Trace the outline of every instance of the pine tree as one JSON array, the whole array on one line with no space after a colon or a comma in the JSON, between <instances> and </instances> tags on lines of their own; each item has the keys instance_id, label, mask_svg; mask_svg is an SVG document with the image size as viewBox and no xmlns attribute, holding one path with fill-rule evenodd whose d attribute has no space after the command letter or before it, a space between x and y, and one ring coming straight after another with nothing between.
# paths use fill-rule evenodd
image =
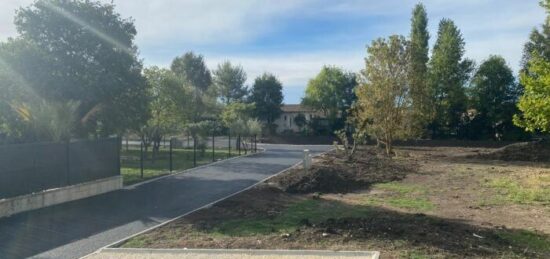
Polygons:
<instances>
[{"instance_id":1,"label":"pine tree","mask_svg":"<svg viewBox=\"0 0 550 259\"><path fill-rule=\"evenodd\" d=\"M465 43L461 33L452 20L446 19L442 19L439 25L438 37L434 46L432 57L429 64L430 72L429 81L434 103L433 107L435 116L431 126L433 137L456 136L461 120L462 115L466 109L466 102L467 100L464 86L468 80L469 76L473 69L473 61L463 59Z\"/></svg>"}]
</instances>

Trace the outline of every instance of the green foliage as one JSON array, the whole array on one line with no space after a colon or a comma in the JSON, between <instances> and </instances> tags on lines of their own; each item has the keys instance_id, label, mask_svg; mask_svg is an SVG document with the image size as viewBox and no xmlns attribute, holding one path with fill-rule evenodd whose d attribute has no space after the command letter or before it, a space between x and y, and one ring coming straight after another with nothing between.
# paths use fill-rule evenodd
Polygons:
<instances>
[{"instance_id":1,"label":"green foliage","mask_svg":"<svg viewBox=\"0 0 550 259\"><path fill-rule=\"evenodd\" d=\"M333 129L339 116L341 121L345 121L347 117L347 112L356 99L356 96L354 90L357 85L356 75L352 73L347 73L338 67L324 66L316 77L310 80L306 89L305 96L302 100L302 104L313 108L317 110L321 110L328 118Z\"/></svg>"},{"instance_id":2,"label":"green foliage","mask_svg":"<svg viewBox=\"0 0 550 259\"><path fill-rule=\"evenodd\" d=\"M410 54L407 49L408 43L403 36L394 35L386 39L380 38L373 41L367 50L366 67L362 72L365 82L366 83L358 88L357 115L357 119L356 128L363 129L367 129L368 134L373 136L386 144L386 151L388 155L392 153L392 142L397 139L406 138L410 135L410 130L411 124L410 117L410 109L411 99L409 94L408 81L408 67L410 59ZM367 124L366 128L363 124Z\"/></svg>"},{"instance_id":3,"label":"green foliage","mask_svg":"<svg viewBox=\"0 0 550 259\"><path fill-rule=\"evenodd\" d=\"M424 131L426 126L433 117L431 91L428 84L428 69L427 64L429 60L429 40L430 36L427 28L428 22L427 14L423 4L417 4L414 9L411 21L410 44L410 52L411 57L409 74L410 92L412 103L413 113L415 125L414 128L420 133Z\"/></svg>"},{"instance_id":4,"label":"green foliage","mask_svg":"<svg viewBox=\"0 0 550 259\"><path fill-rule=\"evenodd\" d=\"M254 115L262 121L266 122L269 127L279 116L282 112L281 107L283 99L282 89L282 85L278 79L272 74L264 73L264 74L256 78L251 91L250 100L251 102L255 103L255 110Z\"/></svg>"},{"instance_id":5,"label":"green foliage","mask_svg":"<svg viewBox=\"0 0 550 259\"><path fill-rule=\"evenodd\" d=\"M223 111L221 116L222 120L225 126L229 128L232 122L239 120L245 121L252 117L255 107L254 103L250 104L239 102L234 102L236 103L231 103L225 107Z\"/></svg>"},{"instance_id":6,"label":"green foliage","mask_svg":"<svg viewBox=\"0 0 550 259\"><path fill-rule=\"evenodd\" d=\"M534 55L538 56L546 60L550 61L550 16L547 16L546 20L542 25L542 29L533 29L529 37L529 41L524 45L523 57L522 60L523 72L529 73L529 69L528 66L529 62ZM550 4L548 0L543 0L545 1L540 1L540 5L544 8L547 14L550 14Z\"/></svg>"},{"instance_id":7,"label":"green foliage","mask_svg":"<svg viewBox=\"0 0 550 259\"><path fill-rule=\"evenodd\" d=\"M233 102L243 102L245 98L248 93L248 89L244 85L247 78L246 74L241 66L234 66L228 61L218 64L217 70L213 71L214 78L213 80L216 87L221 100L227 105Z\"/></svg>"},{"instance_id":8,"label":"green foliage","mask_svg":"<svg viewBox=\"0 0 550 259\"><path fill-rule=\"evenodd\" d=\"M511 69L503 58L499 56L491 56L480 65L473 77L470 89L472 107L476 112L474 120L479 120L478 125L471 130L473 135L479 138L489 138L500 139L505 138L518 130L512 123L513 114L517 111L516 106L521 90L516 82Z\"/></svg>"},{"instance_id":9,"label":"green foliage","mask_svg":"<svg viewBox=\"0 0 550 259\"><path fill-rule=\"evenodd\" d=\"M518 107L522 114L514 116L514 123L528 131L533 132L537 131L546 132L550 132L550 62L536 55L530 59L528 66L528 72L525 71L521 73L520 78L521 85L524 87L524 91L518 102Z\"/></svg>"},{"instance_id":10,"label":"green foliage","mask_svg":"<svg viewBox=\"0 0 550 259\"><path fill-rule=\"evenodd\" d=\"M439 23L438 37L434 46L432 57L429 64L429 81L433 97L434 104L432 108L435 115L432 124L432 133L435 137L448 136L456 136L461 122L462 115L466 111L467 99L465 92L465 85L473 68L473 61L463 59L465 44L460 31L451 20L444 19Z\"/></svg>"},{"instance_id":11,"label":"green foliage","mask_svg":"<svg viewBox=\"0 0 550 259\"><path fill-rule=\"evenodd\" d=\"M24 44L11 46L18 50L4 61L9 63L13 70L23 77L28 84L19 87L32 89L34 93L50 102L66 102L72 100L80 102L78 117L83 117L91 110L96 108L94 115L88 117L85 124L79 125L78 132L82 135L96 134L105 135L122 132L130 128L136 128L147 119L145 78L141 75L142 65L137 56L137 47L133 44L136 31L132 20L122 18L114 9L114 5L90 1L39 0L28 7L19 9L15 18L15 24L21 38L15 40Z\"/></svg>"},{"instance_id":12,"label":"green foliage","mask_svg":"<svg viewBox=\"0 0 550 259\"><path fill-rule=\"evenodd\" d=\"M206 117L219 111L216 100L215 89L211 87L212 81L211 75L205 63L202 55L197 55L192 52L186 52L183 56L177 57L172 61L171 70L178 80L179 90L176 94L178 99L177 104L180 110L190 122L196 123L206 119L212 119Z\"/></svg>"},{"instance_id":13,"label":"green foliage","mask_svg":"<svg viewBox=\"0 0 550 259\"><path fill-rule=\"evenodd\" d=\"M212 78L210 72L207 67L204 61L204 57L201 55L197 55L192 52L188 52L183 55L175 58L172 62L171 66L171 70L187 84L192 87L202 92L206 92L212 83Z\"/></svg>"},{"instance_id":14,"label":"green foliage","mask_svg":"<svg viewBox=\"0 0 550 259\"><path fill-rule=\"evenodd\" d=\"M24 127L21 131L23 134L22 138L27 141L52 141L56 142L63 141L69 141L78 122L77 111L80 104L75 101L71 101L64 103L57 103L43 101L27 104L14 104L12 107L23 123Z\"/></svg>"}]
</instances>

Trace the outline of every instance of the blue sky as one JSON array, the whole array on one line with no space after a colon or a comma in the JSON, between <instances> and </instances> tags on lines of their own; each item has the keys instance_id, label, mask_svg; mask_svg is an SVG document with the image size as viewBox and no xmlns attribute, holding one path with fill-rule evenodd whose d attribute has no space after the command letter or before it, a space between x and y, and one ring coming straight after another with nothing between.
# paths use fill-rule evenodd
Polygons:
<instances>
[{"instance_id":1,"label":"blue sky","mask_svg":"<svg viewBox=\"0 0 550 259\"><path fill-rule=\"evenodd\" d=\"M258 75L264 72L271 72L278 76L284 85L285 103L299 103L309 79L315 76L323 65L334 65L357 73L364 67L365 48L373 39L394 34L409 35L411 9L419 1L407 0L340 0L274 0L270 1L234 0L114 0L117 10L124 17L134 17L138 33L136 41L145 64L167 67L174 57L191 50L204 55L210 69L225 60L242 65L249 77L248 84ZM512 68L517 72L523 45L532 29L544 21L545 13L535 0L423 0L428 12L432 47L435 40L439 20L443 17L453 19L461 30L466 41L466 56L480 63L492 53L504 56ZM19 6L27 6L33 0L3 0L0 12L0 40L16 35L12 22L14 10ZM112 0L101 0L108 3Z\"/></svg>"}]
</instances>

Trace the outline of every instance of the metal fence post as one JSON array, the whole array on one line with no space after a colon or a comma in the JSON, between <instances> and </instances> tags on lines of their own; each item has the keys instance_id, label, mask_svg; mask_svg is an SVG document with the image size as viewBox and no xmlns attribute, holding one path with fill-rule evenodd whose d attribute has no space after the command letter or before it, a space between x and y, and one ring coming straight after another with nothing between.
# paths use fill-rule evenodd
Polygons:
<instances>
[{"instance_id":1,"label":"metal fence post","mask_svg":"<svg viewBox=\"0 0 550 259\"><path fill-rule=\"evenodd\" d=\"M118 170L118 175L121 175L121 159L122 143L122 136L118 136L120 137L117 137L118 149L117 148L118 154L117 152L118 162L118 166L117 164Z\"/></svg>"},{"instance_id":2,"label":"metal fence post","mask_svg":"<svg viewBox=\"0 0 550 259\"><path fill-rule=\"evenodd\" d=\"M171 173L173 170L173 138L170 138L169 149L169 167Z\"/></svg>"},{"instance_id":3,"label":"metal fence post","mask_svg":"<svg viewBox=\"0 0 550 259\"><path fill-rule=\"evenodd\" d=\"M70 140L67 140L66 143L66 183L64 184L69 185L70 185Z\"/></svg>"},{"instance_id":4,"label":"metal fence post","mask_svg":"<svg viewBox=\"0 0 550 259\"><path fill-rule=\"evenodd\" d=\"M228 129L228 140L229 154L228 156L230 159L231 155L231 133Z\"/></svg>"},{"instance_id":5,"label":"metal fence post","mask_svg":"<svg viewBox=\"0 0 550 259\"><path fill-rule=\"evenodd\" d=\"M196 167L196 145L197 147L196 142L196 137L193 137L193 167Z\"/></svg>"},{"instance_id":6,"label":"metal fence post","mask_svg":"<svg viewBox=\"0 0 550 259\"><path fill-rule=\"evenodd\" d=\"M241 154L241 136L240 134L238 136L237 143L238 147L237 145L238 153L239 157Z\"/></svg>"},{"instance_id":7,"label":"metal fence post","mask_svg":"<svg viewBox=\"0 0 550 259\"><path fill-rule=\"evenodd\" d=\"M258 152L257 151L257 135L254 135L254 153Z\"/></svg>"},{"instance_id":8,"label":"metal fence post","mask_svg":"<svg viewBox=\"0 0 550 259\"><path fill-rule=\"evenodd\" d=\"M144 170L144 156L143 152L144 146L143 140L140 144L140 168L141 178L143 178Z\"/></svg>"},{"instance_id":9,"label":"metal fence post","mask_svg":"<svg viewBox=\"0 0 550 259\"><path fill-rule=\"evenodd\" d=\"M215 132L213 129L212 138L212 162L215 162Z\"/></svg>"}]
</instances>

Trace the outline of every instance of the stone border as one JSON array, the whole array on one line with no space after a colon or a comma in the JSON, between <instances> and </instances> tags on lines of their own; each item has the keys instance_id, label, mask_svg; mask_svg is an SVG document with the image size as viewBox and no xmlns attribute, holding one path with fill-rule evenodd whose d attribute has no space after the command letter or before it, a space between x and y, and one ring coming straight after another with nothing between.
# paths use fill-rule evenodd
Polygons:
<instances>
[{"instance_id":1,"label":"stone border","mask_svg":"<svg viewBox=\"0 0 550 259\"><path fill-rule=\"evenodd\" d=\"M0 200L0 218L23 212L46 207L67 202L85 198L113 191L121 189L123 186L122 176L115 176L68 186L46 190L43 191Z\"/></svg>"},{"instance_id":2,"label":"stone border","mask_svg":"<svg viewBox=\"0 0 550 259\"><path fill-rule=\"evenodd\" d=\"M127 248L104 248L101 252L116 254L124 254L145 255L150 256L166 254L177 254L183 256L187 254L204 254L213 256L214 259L216 255L238 255L243 254L255 256L275 256L279 255L288 256L295 256L298 258L301 256L340 257L367 258L378 259L380 254L378 251L343 251L321 250L273 250L251 249L161 249Z\"/></svg>"}]
</instances>

